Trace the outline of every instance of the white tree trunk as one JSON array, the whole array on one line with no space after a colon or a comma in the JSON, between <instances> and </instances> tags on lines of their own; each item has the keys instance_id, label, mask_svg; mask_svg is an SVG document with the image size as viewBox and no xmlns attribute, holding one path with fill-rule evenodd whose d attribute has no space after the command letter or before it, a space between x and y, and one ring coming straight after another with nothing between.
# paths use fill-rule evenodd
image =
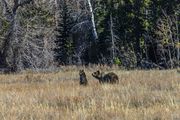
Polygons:
<instances>
[{"instance_id":1,"label":"white tree trunk","mask_svg":"<svg viewBox=\"0 0 180 120\"><path fill-rule=\"evenodd\" d=\"M112 47L111 45L112 55L112 60L116 59L115 58L115 43L114 38L113 25L112 12L110 15L110 27L111 35L111 39Z\"/></svg>"},{"instance_id":2,"label":"white tree trunk","mask_svg":"<svg viewBox=\"0 0 180 120\"><path fill-rule=\"evenodd\" d=\"M88 0L88 5L90 10L91 18L92 25L93 29L93 33L96 41L98 39L97 30L96 29L94 15L92 5L90 0Z\"/></svg>"},{"instance_id":3,"label":"white tree trunk","mask_svg":"<svg viewBox=\"0 0 180 120\"><path fill-rule=\"evenodd\" d=\"M59 15L60 5L59 7L60 3L60 0L55 0L55 16L56 26L57 28Z\"/></svg>"},{"instance_id":4,"label":"white tree trunk","mask_svg":"<svg viewBox=\"0 0 180 120\"><path fill-rule=\"evenodd\" d=\"M180 45L179 35L178 22L178 16L176 14L175 18L176 26L177 31L176 29L177 33L176 32L177 36L176 34L177 38L176 39L177 41L177 45L178 43L177 48L177 60L180 61L180 47L179 43Z\"/></svg>"}]
</instances>

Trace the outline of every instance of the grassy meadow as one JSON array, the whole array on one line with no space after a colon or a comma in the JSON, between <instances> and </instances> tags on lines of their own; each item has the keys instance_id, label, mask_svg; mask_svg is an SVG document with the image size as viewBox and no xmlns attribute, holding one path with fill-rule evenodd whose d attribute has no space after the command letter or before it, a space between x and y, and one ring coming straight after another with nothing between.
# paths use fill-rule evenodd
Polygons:
<instances>
[{"instance_id":1,"label":"grassy meadow","mask_svg":"<svg viewBox=\"0 0 180 120\"><path fill-rule=\"evenodd\" d=\"M137 70L129 71L116 69L95 67L84 68L88 79L89 85L85 87L79 85L79 76L78 72L80 68L78 68L71 66L57 72L47 73L34 73L30 71L26 71L18 74L0 74L0 119L3 120L180 120L180 74L175 70L169 70L165 71L155 70L145 71ZM108 84L100 85L96 79L91 76L91 73L97 69L101 69L106 72L112 71L118 74L120 82L114 85Z\"/></svg>"}]
</instances>

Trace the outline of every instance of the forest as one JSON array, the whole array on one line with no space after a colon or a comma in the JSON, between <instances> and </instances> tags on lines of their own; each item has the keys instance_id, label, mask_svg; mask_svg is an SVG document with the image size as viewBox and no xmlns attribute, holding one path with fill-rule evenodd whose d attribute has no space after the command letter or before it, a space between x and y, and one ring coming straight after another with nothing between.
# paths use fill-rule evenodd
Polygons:
<instances>
[{"instance_id":1,"label":"forest","mask_svg":"<svg viewBox=\"0 0 180 120\"><path fill-rule=\"evenodd\" d=\"M0 120L180 120L180 40L180 0L0 0Z\"/></svg>"},{"instance_id":2,"label":"forest","mask_svg":"<svg viewBox=\"0 0 180 120\"><path fill-rule=\"evenodd\" d=\"M169 69L176 68L180 66L180 15L180 4L179 0L0 0L0 71L10 71L15 72L28 69L37 70L52 70L63 65L87 65L91 64L110 65L108 66L116 65L126 69L151 69L155 68L162 69Z\"/></svg>"}]
</instances>

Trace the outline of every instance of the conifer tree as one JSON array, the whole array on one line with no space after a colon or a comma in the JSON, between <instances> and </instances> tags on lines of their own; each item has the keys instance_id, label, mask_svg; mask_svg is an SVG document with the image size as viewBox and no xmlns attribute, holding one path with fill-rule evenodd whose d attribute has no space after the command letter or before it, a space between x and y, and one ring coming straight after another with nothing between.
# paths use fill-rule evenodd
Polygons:
<instances>
[{"instance_id":1,"label":"conifer tree","mask_svg":"<svg viewBox=\"0 0 180 120\"><path fill-rule=\"evenodd\" d=\"M57 30L56 41L56 45L55 52L56 60L61 64L69 64L71 57L73 53L73 40L71 36L71 29L73 25L73 19L72 19L70 6L68 4L67 0L61 0L60 4L58 5L59 7L58 15L57 19L56 32Z\"/></svg>"}]
</instances>

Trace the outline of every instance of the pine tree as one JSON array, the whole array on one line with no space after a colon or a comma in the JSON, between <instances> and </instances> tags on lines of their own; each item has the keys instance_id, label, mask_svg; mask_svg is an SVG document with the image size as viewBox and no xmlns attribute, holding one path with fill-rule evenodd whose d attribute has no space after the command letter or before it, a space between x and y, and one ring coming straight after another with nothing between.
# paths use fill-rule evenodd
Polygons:
<instances>
[{"instance_id":1,"label":"pine tree","mask_svg":"<svg viewBox=\"0 0 180 120\"><path fill-rule=\"evenodd\" d=\"M60 3L59 8L57 24L56 31L57 31L56 40L56 44L55 53L56 61L60 64L69 64L70 62L70 57L72 56L73 52L74 43L72 38L71 35L71 29L73 25L73 19L72 19L70 6L68 4L67 0L62 0Z\"/></svg>"}]
</instances>

